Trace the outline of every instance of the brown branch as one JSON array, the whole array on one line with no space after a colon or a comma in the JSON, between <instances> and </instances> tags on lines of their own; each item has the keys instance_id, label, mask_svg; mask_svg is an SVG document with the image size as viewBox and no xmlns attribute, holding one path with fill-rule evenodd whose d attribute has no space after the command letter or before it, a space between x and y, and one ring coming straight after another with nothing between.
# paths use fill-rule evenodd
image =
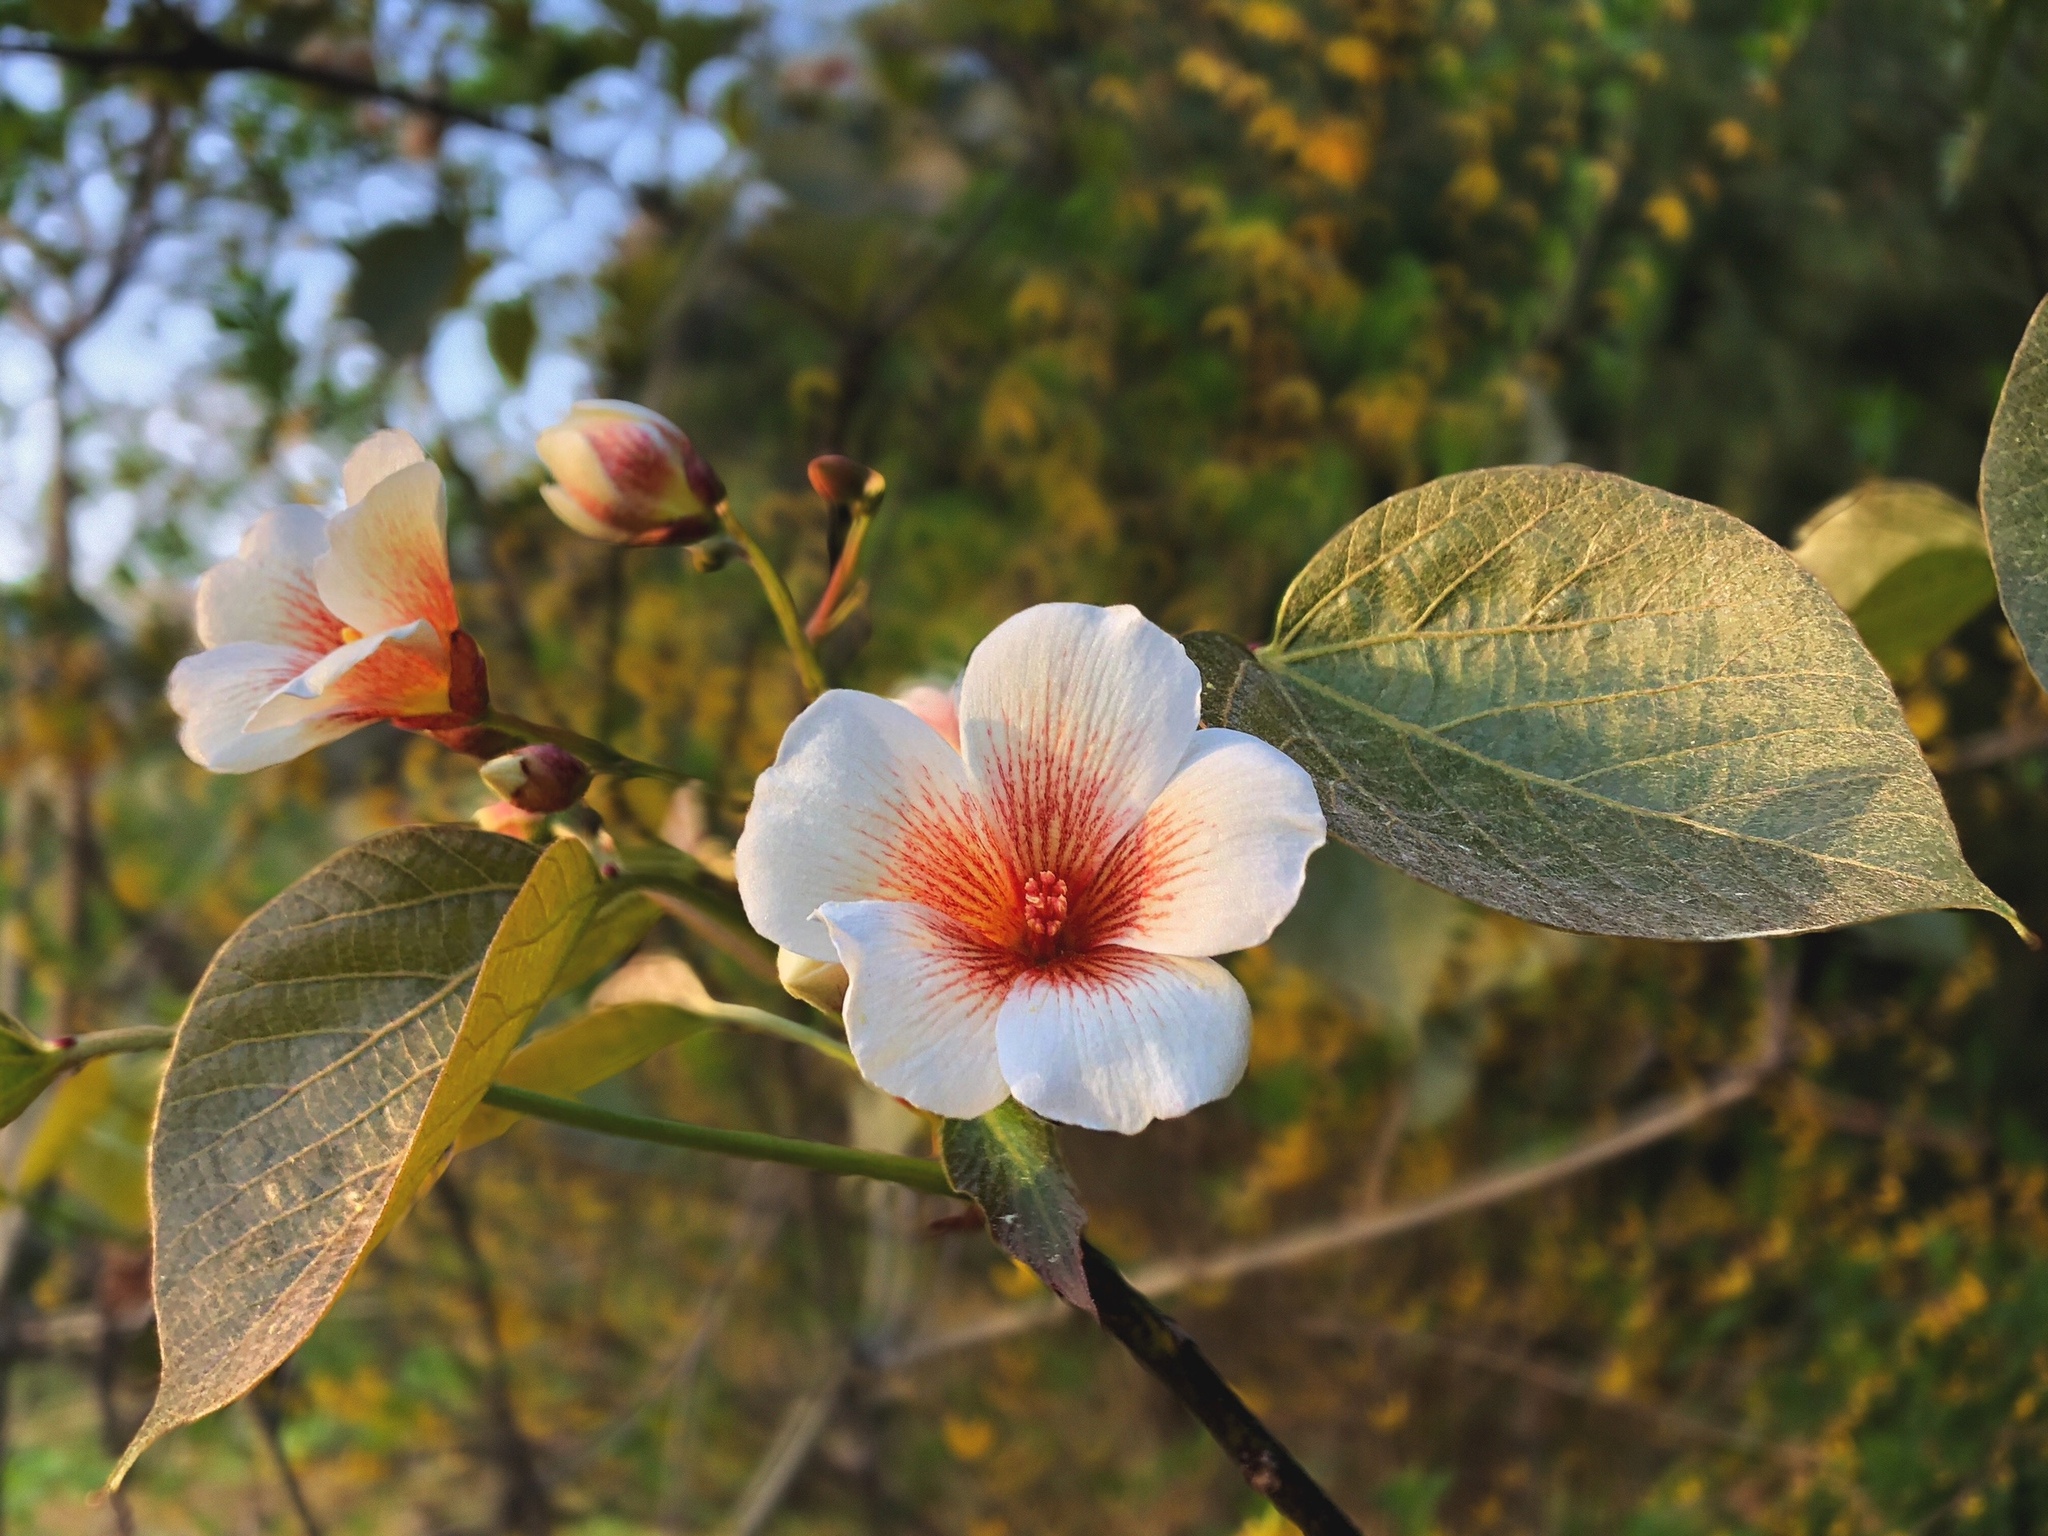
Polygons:
<instances>
[{"instance_id":1,"label":"brown branch","mask_svg":"<svg viewBox=\"0 0 2048 1536\"><path fill-rule=\"evenodd\" d=\"M1627 1117L1614 1129L1583 1135L1566 1151L1540 1162L1500 1168L1461 1182L1439 1194L1306 1226L1266 1240L1224 1248L1210 1254L1158 1261L1133 1273L1132 1284L1152 1296L1309 1261L1427 1227L1543 1189L1671 1137L1754 1095L1784 1064L1796 974L1789 949L1774 948L1764 984L1763 1037L1754 1056L1706 1087L1660 1100ZM901 1368L950 1351L996 1342L1062 1320L1070 1310L1055 1302L1034 1302L990 1312L986 1317L912 1341L878 1363L885 1368Z\"/></svg>"},{"instance_id":2,"label":"brown branch","mask_svg":"<svg viewBox=\"0 0 2048 1536\"><path fill-rule=\"evenodd\" d=\"M195 27L169 47L106 47L75 44L49 38L13 39L0 46L0 53L19 53L51 58L95 74L132 70L205 75L255 73L352 99L380 101L444 121L457 122L523 137L551 151L553 147L544 130L513 127L491 112L381 81L374 76L352 73L252 50Z\"/></svg>"},{"instance_id":3,"label":"brown branch","mask_svg":"<svg viewBox=\"0 0 2048 1536\"><path fill-rule=\"evenodd\" d=\"M490 1270L477 1243L473 1215L467 1199L453 1175L443 1174L433 1192L446 1215L462 1261L466 1281L486 1348L486 1365L482 1382L494 1453L504 1479L500 1505L500 1524L504 1530L523 1532L530 1536L550 1536L556 1522L552 1502L539 1474L537 1451L520 1427L512 1397L510 1372Z\"/></svg>"},{"instance_id":4,"label":"brown branch","mask_svg":"<svg viewBox=\"0 0 2048 1536\"><path fill-rule=\"evenodd\" d=\"M1358 1528L1226 1382L1190 1337L1086 1241L1082 1242L1083 1263L1098 1322L1181 1402L1230 1456L1249 1485L1265 1497L1307 1536L1361 1536Z\"/></svg>"},{"instance_id":5,"label":"brown branch","mask_svg":"<svg viewBox=\"0 0 2048 1536\"><path fill-rule=\"evenodd\" d=\"M2048 722L2027 721L1965 738L1944 749L1927 754L1930 766L1936 774L1958 774L1997 765L2048 750Z\"/></svg>"}]
</instances>

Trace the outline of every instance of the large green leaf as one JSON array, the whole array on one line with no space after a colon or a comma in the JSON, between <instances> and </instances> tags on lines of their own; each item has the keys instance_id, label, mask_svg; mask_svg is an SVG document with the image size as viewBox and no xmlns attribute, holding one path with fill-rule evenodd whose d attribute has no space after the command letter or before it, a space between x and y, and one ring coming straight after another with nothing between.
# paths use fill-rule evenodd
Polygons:
<instances>
[{"instance_id":1,"label":"large green leaf","mask_svg":"<svg viewBox=\"0 0 2048 1536\"><path fill-rule=\"evenodd\" d=\"M2036 677L2048 683L2048 317L2048 300L2044 300L2027 326L1998 401L1982 466L1980 498L2004 611Z\"/></svg>"},{"instance_id":2,"label":"large green leaf","mask_svg":"<svg viewBox=\"0 0 2048 1536\"><path fill-rule=\"evenodd\" d=\"M956 1191L974 1200L984 1212L991 1237L1004 1252L1028 1267L1064 1301L1093 1315L1094 1309L1083 1266L1081 1236L1087 1217L1061 1160L1053 1126L1012 1100L975 1120L944 1120L939 1145L947 1178Z\"/></svg>"},{"instance_id":3,"label":"large green leaf","mask_svg":"<svg viewBox=\"0 0 2048 1536\"><path fill-rule=\"evenodd\" d=\"M570 842L540 854L524 843L467 828L408 828L375 836L327 861L253 916L218 953L190 1003L167 1064L150 1159L156 1307L164 1365L157 1401L115 1471L116 1480L163 1433L233 1401L274 1369L311 1331L383 1228L428 1179L551 986L597 900L598 880L587 854Z\"/></svg>"},{"instance_id":4,"label":"large green leaf","mask_svg":"<svg viewBox=\"0 0 2048 1536\"><path fill-rule=\"evenodd\" d=\"M1976 511L1936 487L1919 482L1875 480L1833 500L1802 527L1794 544L1793 556L1813 574L1851 618L1869 649L1893 678L1905 679L1915 672L1928 653L1996 598L1996 586L1982 524Z\"/></svg>"},{"instance_id":5,"label":"large green leaf","mask_svg":"<svg viewBox=\"0 0 2048 1536\"><path fill-rule=\"evenodd\" d=\"M1723 512L1613 476L1565 466L1474 471L1391 497L1341 532L1305 568L1283 600L1275 642L1254 655L1222 634L1191 635L1187 649L1203 670L1206 723L1252 731L1291 753L1315 778L1334 835L1420 878L1519 916L1565 928L1676 940L1809 930L1928 907L1971 906L2012 914L1964 865L1946 810L1883 674L1840 609L1781 548Z\"/></svg>"}]
</instances>

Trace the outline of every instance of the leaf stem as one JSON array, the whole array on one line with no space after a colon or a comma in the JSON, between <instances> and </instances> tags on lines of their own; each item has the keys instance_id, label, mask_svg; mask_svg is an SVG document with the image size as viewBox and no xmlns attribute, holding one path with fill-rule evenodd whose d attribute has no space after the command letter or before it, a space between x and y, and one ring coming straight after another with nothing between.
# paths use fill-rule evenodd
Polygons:
<instances>
[{"instance_id":1,"label":"leaf stem","mask_svg":"<svg viewBox=\"0 0 2048 1536\"><path fill-rule=\"evenodd\" d=\"M167 1049L172 1043L176 1032L171 1026L134 1026L96 1031L77 1037L58 1051L68 1065L79 1064L98 1057L123 1053Z\"/></svg>"},{"instance_id":2,"label":"leaf stem","mask_svg":"<svg viewBox=\"0 0 2048 1536\"><path fill-rule=\"evenodd\" d=\"M738 1028L804 1046L825 1056L837 1064L857 1073L858 1067L850 1050L842 1043L820 1030L759 1008L742 1004L715 1002L715 1012L699 1015ZM675 1004L685 1012L695 1011L682 1004Z\"/></svg>"},{"instance_id":3,"label":"leaf stem","mask_svg":"<svg viewBox=\"0 0 2048 1536\"><path fill-rule=\"evenodd\" d=\"M1307 1536L1360 1536L1360 1530L1234 1391L1188 1335L1129 1282L1112 1263L1084 1239L1081 1251L1088 1285L1099 1323L1186 1407L1233 1460L1248 1483Z\"/></svg>"},{"instance_id":4,"label":"leaf stem","mask_svg":"<svg viewBox=\"0 0 2048 1536\"><path fill-rule=\"evenodd\" d=\"M714 510L730 537L739 544L763 589L809 698L814 700L829 687L821 665L796 608L792 594L777 568L730 507L729 501L721 500Z\"/></svg>"},{"instance_id":5,"label":"leaf stem","mask_svg":"<svg viewBox=\"0 0 2048 1536\"><path fill-rule=\"evenodd\" d=\"M901 1185L925 1193L961 1198L952 1190L938 1161L751 1132L722 1129L655 1117L618 1112L498 1084L487 1091L483 1102L510 1112L619 1138L808 1168L825 1173L865 1177Z\"/></svg>"},{"instance_id":6,"label":"leaf stem","mask_svg":"<svg viewBox=\"0 0 2048 1536\"><path fill-rule=\"evenodd\" d=\"M678 770L632 758L601 741L564 728L549 726L491 708L480 723L485 728L497 730L527 743L547 742L561 747L577 756L595 773L628 778L648 778L679 785L688 781L688 776Z\"/></svg>"}]
</instances>

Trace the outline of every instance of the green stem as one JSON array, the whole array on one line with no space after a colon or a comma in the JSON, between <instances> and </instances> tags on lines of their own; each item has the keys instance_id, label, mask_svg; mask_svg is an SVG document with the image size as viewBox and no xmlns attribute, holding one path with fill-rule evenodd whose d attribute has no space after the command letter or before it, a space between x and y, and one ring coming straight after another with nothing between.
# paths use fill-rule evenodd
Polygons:
<instances>
[{"instance_id":1,"label":"green stem","mask_svg":"<svg viewBox=\"0 0 2048 1536\"><path fill-rule=\"evenodd\" d=\"M498 1084L487 1091L483 1102L510 1112L619 1138L808 1168L825 1173L865 1177L898 1184L921 1192L959 1198L936 1161L750 1132L721 1129L659 1118L617 1112Z\"/></svg>"},{"instance_id":2,"label":"green stem","mask_svg":"<svg viewBox=\"0 0 2048 1536\"><path fill-rule=\"evenodd\" d=\"M859 1072L849 1048L820 1030L746 1004L715 1003L716 1011L702 1016L742 1029L802 1045L819 1053L850 1070Z\"/></svg>"},{"instance_id":3,"label":"green stem","mask_svg":"<svg viewBox=\"0 0 2048 1536\"><path fill-rule=\"evenodd\" d=\"M479 724L485 728L499 731L527 743L546 742L561 747L577 756L595 773L619 777L648 778L679 785L688 782L688 776L672 768L635 759L619 752L605 743L576 732L535 722L491 708Z\"/></svg>"},{"instance_id":4,"label":"green stem","mask_svg":"<svg viewBox=\"0 0 2048 1536\"><path fill-rule=\"evenodd\" d=\"M809 698L815 699L829 688L821 664L809 639L788 586L766 553L730 508L729 501L720 501L715 510L727 532L741 547L763 589Z\"/></svg>"},{"instance_id":5,"label":"green stem","mask_svg":"<svg viewBox=\"0 0 2048 1536\"><path fill-rule=\"evenodd\" d=\"M97 1031L80 1036L59 1051L67 1065L76 1065L98 1057L122 1053L166 1049L172 1044L176 1032L171 1026L134 1026Z\"/></svg>"}]
</instances>

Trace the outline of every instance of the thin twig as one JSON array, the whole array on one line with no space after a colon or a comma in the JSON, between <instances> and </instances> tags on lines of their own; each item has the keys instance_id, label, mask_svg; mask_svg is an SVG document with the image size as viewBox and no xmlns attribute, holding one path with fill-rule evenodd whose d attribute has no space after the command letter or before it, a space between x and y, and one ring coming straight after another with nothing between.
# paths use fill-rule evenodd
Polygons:
<instances>
[{"instance_id":1,"label":"thin twig","mask_svg":"<svg viewBox=\"0 0 2048 1536\"><path fill-rule=\"evenodd\" d=\"M282 1484L303 1536L324 1536L323 1528L312 1511L282 1441L281 1432L284 1409L282 1385L275 1371L254 1389L245 1401Z\"/></svg>"},{"instance_id":2,"label":"thin twig","mask_svg":"<svg viewBox=\"0 0 2048 1536\"><path fill-rule=\"evenodd\" d=\"M502 1333L492 1277L476 1239L473 1216L467 1198L452 1175L444 1174L435 1186L435 1194L446 1215L459 1252L486 1349L487 1362L483 1384L496 1458L506 1483L501 1494L500 1521L504 1528L537 1536L549 1536L556 1522L552 1503L538 1470L538 1453L519 1425L512 1395L509 1364Z\"/></svg>"},{"instance_id":3,"label":"thin twig","mask_svg":"<svg viewBox=\"0 0 2048 1536\"><path fill-rule=\"evenodd\" d=\"M850 1378L853 1363L851 1351L843 1351L831 1361L812 1386L789 1406L766 1453L745 1486L726 1525L721 1528L721 1536L757 1536L778 1508L793 1481L801 1471Z\"/></svg>"},{"instance_id":4,"label":"thin twig","mask_svg":"<svg viewBox=\"0 0 2048 1536\"><path fill-rule=\"evenodd\" d=\"M1993 766L2048 750L2048 723L2028 721L1965 738L1942 750L1929 754L1929 765L1938 774L1953 775Z\"/></svg>"}]
</instances>

